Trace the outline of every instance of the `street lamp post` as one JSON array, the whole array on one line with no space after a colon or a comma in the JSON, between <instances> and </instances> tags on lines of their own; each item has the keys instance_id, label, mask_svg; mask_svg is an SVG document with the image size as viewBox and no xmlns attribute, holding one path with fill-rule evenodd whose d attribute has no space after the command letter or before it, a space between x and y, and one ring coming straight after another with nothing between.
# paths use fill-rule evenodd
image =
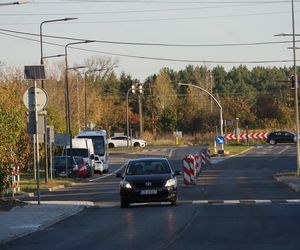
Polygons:
<instances>
[{"instance_id":1,"label":"street lamp post","mask_svg":"<svg viewBox=\"0 0 300 250\"><path fill-rule=\"evenodd\" d=\"M69 46L73 45L90 43L92 42L96 42L93 40L83 40L85 41L75 42L69 43L65 45L65 102L66 120L66 130L69 135L70 157L71 155L72 157L72 138L71 123L70 110L69 93L68 74L68 70L72 68L68 68L67 50Z\"/></svg>"},{"instance_id":2,"label":"street lamp post","mask_svg":"<svg viewBox=\"0 0 300 250\"><path fill-rule=\"evenodd\" d=\"M295 101L296 121L296 136L297 144L296 142L297 148L297 176L300 177L300 155L299 132L299 117L298 98L298 78L297 74L296 55L296 49L295 30L295 26L294 7L294 1L292 0L292 22L293 42L293 58L294 70L294 74L295 96Z\"/></svg>"},{"instance_id":3,"label":"street lamp post","mask_svg":"<svg viewBox=\"0 0 300 250\"><path fill-rule=\"evenodd\" d=\"M89 73L102 71L104 69L89 69L91 70L87 70L84 74L84 129L87 130L87 76Z\"/></svg>"},{"instance_id":4,"label":"street lamp post","mask_svg":"<svg viewBox=\"0 0 300 250\"><path fill-rule=\"evenodd\" d=\"M78 18L62 18L60 19L53 19L44 21L40 23L40 49L41 55L40 62L42 66L44 64L43 47L43 24L48 23L65 21L74 20ZM48 180L48 173L49 169L48 162L48 146L47 129L47 125L46 114L44 114L44 132L45 130L44 136L45 154L45 182L49 181ZM44 88L44 82L45 81L41 80L41 86L43 90ZM54 56L53 56L51 57L56 57ZM60 54L59 56L61 56ZM37 141L36 143L38 143Z\"/></svg>"},{"instance_id":5,"label":"street lamp post","mask_svg":"<svg viewBox=\"0 0 300 250\"><path fill-rule=\"evenodd\" d=\"M299 178L300 176L300 152L299 133L299 116L298 97L298 77L297 73L296 54L296 36L300 36L300 34L296 34L295 31L295 23L294 6L294 2L293 0L291 1L292 13L292 34L288 34L284 33L275 35L276 36L292 36L293 40L293 45L292 50L293 48L293 66L294 74L295 98L295 112L296 132L296 141L297 167L296 174Z\"/></svg>"},{"instance_id":6,"label":"street lamp post","mask_svg":"<svg viewBox=\"0 0 300 250\"><path fill-rule=\"evenodd\" d=\"M220 110L220 131L222 137L223 135L223 117L222 113L223 113L221 104L220 103L210 92L203 88L199 86L191 84L182 83L178 83L181 87L181 85L184 86L189 86L200 89L201 90L208 94L216 103L219 106ZM222 143L221 147L223 151L224 149L224 145Z\"/></svg>"},{"instance_id":7,"label":"street lamp post","mask_svg":"<svg viewBox=\"0 0 300 250\"><path fill-rule=\"evenodd\" d=\"M129 147L129 115L128 108L129 104L128 103L129 95L130 91L134 94L136 90L136 86L133 84L128 90L126 96L126 118L127 136L127 147ZM141 113L142 113L141 101L139 98L139 104L140 122L140 131L142 134L142 117ZM143 89L142 84L138 84L138 91L141 95L143 93Z\"/></svg>"},{"instance_id":8,"label":"street lamp post","mask_svg":"<svg viewBox=\"0 0 300 250\"><path fill-rule=\"evenodd\" d=\"M78 114L78 121L79 133L80 131L80 124L79 109L79 97L78 82L78 75L77 78L77 98ZM68 68L68 70L75 70L78 74L79 75L83 74L79 71L77 70L80 69L87 68L87 66L78 66L74 67Z\"/></svg>"},{"instance_id":9,"label":"street lamp post","mask_svg":"<svg viewBox=\"0 0 300 250\"><path fill-rule=\"evenodd\" d=\"M127 149L129 146L129 118L128 105L129 107L128 100L130 91L132 91L134 94L135 89L133 84L128 90L126 96L126 128L127 132L126 130L127 134Z\"/></svg>"}]
</instances>

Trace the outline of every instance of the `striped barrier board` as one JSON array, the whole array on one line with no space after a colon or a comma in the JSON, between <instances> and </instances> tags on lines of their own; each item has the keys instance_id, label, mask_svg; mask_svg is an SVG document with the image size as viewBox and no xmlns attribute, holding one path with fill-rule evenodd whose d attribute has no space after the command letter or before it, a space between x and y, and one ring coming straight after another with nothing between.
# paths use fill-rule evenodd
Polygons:
<instances>
[{"instance_id":1,"label":"striped barrier board","mask_svg":"<svg viewBox=\"0 0 300 250\"><path fill-rule=\"evenodd\" d=\"M240 133L238 136L240 140L246 140L247 138L248 137L248 139L257 140L265 140L267 137L269 133L267 132L257 132L255 133L248 133L248 135L247 137L247 133ZM236 134L229 133L229 134L224 135L225 139L230 141L231 140L235 140L237 139Z\"/></svg>"}]
</instances>

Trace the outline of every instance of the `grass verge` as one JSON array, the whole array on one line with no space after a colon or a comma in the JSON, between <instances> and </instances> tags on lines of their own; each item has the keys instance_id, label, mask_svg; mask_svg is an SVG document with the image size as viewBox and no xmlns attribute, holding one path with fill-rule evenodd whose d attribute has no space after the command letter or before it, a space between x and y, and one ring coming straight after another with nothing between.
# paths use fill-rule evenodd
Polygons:
<instances>
[{"instance_id":1,"label":"grass verge","mask_svg":"<svg viewBox=\"0 0 300 250\"><path fill-rule=\"evenodd\" d=\"M56 186L63 185L69 185L74 182L74 179L64 178L57 178L50 180L50 178L46 184L45 181L46 180L41 179L40 182L40 189L47 189L52 188ZM21 191L24 192L33 192L37 190L37 181L33 179L23 179L22 181L22 175L21 178L20 183Z\"/></svg>"},{"instance_id":2,"label":"grass verge","mask_svg":"<svg viewBox=\"0 0 300 250\"><path fill-rule=\"evenodd\" d=\"M243 145L224 145L224 151L229 153L225 155L234 155L239 153L250 148L251 148L251 146ZM213 154L214 152L214 147L212 146L209 147L211 153Z\"/></svg>"}]
</instances>

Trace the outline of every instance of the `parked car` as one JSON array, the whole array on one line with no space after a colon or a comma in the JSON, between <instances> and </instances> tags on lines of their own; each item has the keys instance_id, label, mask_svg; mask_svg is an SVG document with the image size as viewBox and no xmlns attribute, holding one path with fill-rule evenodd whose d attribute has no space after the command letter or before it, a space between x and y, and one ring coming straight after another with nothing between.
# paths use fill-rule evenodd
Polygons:
<instances>
[{"instance_id":1,"label":"parked car","mask_svg":"<svg viewBox=\"0 0 300 250\"><path fill-rule=\"evenodd\" d=\"M138 158L131 160L125 165L123 173L119 172L115 175L122 179L120 183L120 200L122 208L127 207L132 203L147 202L161 202L166 201L171 202L172 205L177 205L178 200L177 187L177 180L176 175L180 175L181 171L173 171L167 159L165 158L157 158L152 157L150 158Z\"/></svg>"},{"instance_id":2,"label":"parked car","mask_svg":"<svg viewBox=\"0 0 300 250\"><path fill-rule=\"evenodd\" d=\"M274 145L278 143L295 143L296 141L296 137L294 133L287 131L274 131L269 134L266 140L266 142L272 145Z\"/></svg>"},{"instance_id":3,"label":"parked car","mask_svg":"<svg viewBox=\"0 0 300 250\"><path fill-rule=\"evenodd\" d=\"M117 137L112 137L108 138L108 144L109 148L120 147L126 147L127 145L127 136L115 136ZM128 137L129 145L131 145L135 147L145 147L146 145L146 141L140 139L136 139L134 138Z\"/></svg>"},{"instance_id":4,"label":"parked car","mask_svg":"<svg viewBox=\"0 0 300 250\"><path fill-rule=\"evenodd\" d=\"M94 160L95 158L95 172L97 172L101 174L105 173L103 172L108 172L108 169L105 169L105 166L102 161L98 155L95 155Z\"/></svg>"},{"instance_id":5,"label":"parked car","mask_svg":"<svg viewBox=\"0 0 300 250\"><path fill-rule=\"evenodd\" d=\"M54 158L53 169L54 175L57 177L73 177L80 176L84 177L88 172L87 164L84 161L82 157L76 156L71 157L69 156L55 156Z\"/></svg>"}]
</instances>

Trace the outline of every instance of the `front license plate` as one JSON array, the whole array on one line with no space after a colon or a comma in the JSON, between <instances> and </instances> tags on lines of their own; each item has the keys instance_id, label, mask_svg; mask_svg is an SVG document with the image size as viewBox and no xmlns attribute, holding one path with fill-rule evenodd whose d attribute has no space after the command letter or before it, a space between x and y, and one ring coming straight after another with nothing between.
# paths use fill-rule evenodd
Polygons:
<instances>
[{"instance_id":1,"label":"front license plate","mask_svg":"<svg viewBox=\"0 0 300 250\"><path fill-rule=\"evenodd\" d=\"M146 195L157 194L157 190L141 190L140 194L142 195Z\"/></svg>"}]
</instances>

